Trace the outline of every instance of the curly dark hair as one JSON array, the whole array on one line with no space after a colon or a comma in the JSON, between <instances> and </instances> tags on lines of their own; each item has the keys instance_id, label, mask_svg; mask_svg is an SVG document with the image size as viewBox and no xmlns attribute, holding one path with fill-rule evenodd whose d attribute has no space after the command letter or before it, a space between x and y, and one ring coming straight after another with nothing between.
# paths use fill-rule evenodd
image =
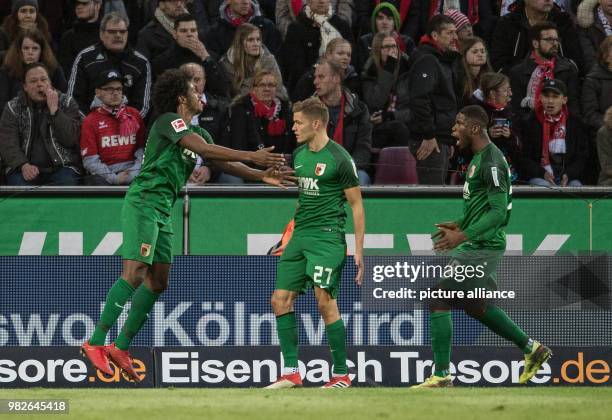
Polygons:
<instances>
[{"instance_id":1,"label":"curly dark hair","mask_svg":"<svg viewBox=\"0 0 612 420\"><path fill-rule=\"evenodd\" d=\"M178 107L179 102L178 97L187 95L190 85L190 78L185 71L178 69L171 69L165 71L157 80L153 88L152 100L154 108L159 115L168 112L176 112Z\"/></svg>"}]
</instances>

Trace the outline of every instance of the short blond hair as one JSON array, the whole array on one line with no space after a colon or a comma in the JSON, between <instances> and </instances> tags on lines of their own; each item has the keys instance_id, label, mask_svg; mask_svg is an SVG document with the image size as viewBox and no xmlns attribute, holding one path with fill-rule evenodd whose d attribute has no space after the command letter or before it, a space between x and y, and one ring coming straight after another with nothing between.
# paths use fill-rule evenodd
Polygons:
<instances>
[{"instance_id":1,"label":"short blond hair","mask_svg":"<svg viewBox=\"0 0 612 420\"><path fill-rule=\"evenodd\" d=\"M292 109L294 114L299 112L304 114L309 120L320 120L326 127L329 120L329 115L327 107L318 97L311 97L301 101L299 101L294 104Z\"/></svg>"}]
</instances>

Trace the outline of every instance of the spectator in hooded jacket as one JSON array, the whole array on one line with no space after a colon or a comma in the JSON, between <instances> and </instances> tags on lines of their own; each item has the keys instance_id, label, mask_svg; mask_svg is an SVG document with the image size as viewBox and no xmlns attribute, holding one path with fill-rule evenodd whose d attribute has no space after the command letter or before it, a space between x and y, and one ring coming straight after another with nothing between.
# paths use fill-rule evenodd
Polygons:
<instances>
[{"instance_id":1,"label":"spectator in hooded jacket","mask_svg":"<svg viewBox=\"0 0 612 420\"><path fill-rule=\"evenodd\" d=\"M206 34L204 40L208 48L218 57L223 56L227 51L231 45L236 31L239 26L245 23L249 23L259 28L262 35L262 42L274 56L280 52L282 42L282 38L280 33L272 21L263 16L258 3L254 0L228 0L219 7L219 16L216 22Z\"/></svg>"},{"instance_id":2,"label":"spectator in hooded jacket","mask_svg":"<svg viewBox=\"0 0 612 420\"><path fill-rule=\"evenodd\" d=\"M330 0L311 0L301 11L294 22L289 25L283 47L281 62L284 73L284 80L291 93L302 76L325 52L330 41L335 38L352 39L351 29L347 22L334 13Z\"/></svg>"},{"instance_id":3,"label":"spectator in hooded jacket","mask_svg":"<svg viewBox=\"0 0 612 420\"><path fill-rule=\"evenodd\" d=\"M83 121L81 129L80 140L81 155L83 160L83 166L90 175L84 182L89 185L129 185L134 178L139 174L144 153L145 137L145 125L137 109L127 105L123 92L123 77L117 70L111 69L100 74L96 81L96 105Z\"/></svg>"},{"instance_id":4,"label":"spectator in hooded jacket","mask_svg":"<svg viewBox=\"0 0 612 420\"><path fill-rule=\"evenodd\" d=\"M578 69L582 69L583 57L578 38L578 34L571 17L568 13L563 12L550 0L519 0L512 5L512 12L500 18L496 26L491 39L491 62L495 71L501 71L508 74L511 68L521 62L529 54L532 47L532 28L535 24L549 22L557 26L559 41L559 55L573 60Z\"/></svg>"},{"instance_id":5,"label":"spectator in hooded jacket","mask_svg":"<svg viewBox=\"0 0 612 420\"><path fill-rule=\"evenodd\" d=\"M370 120L373 126L372 137L372 147L381 148L395 146L405 146L409 144L410 136L407 126L409 120L410 112L408 104L409 100L408 57L400 52L396 39L391 32L378 32L373 38L371 58L367 62L362 74L363 86L363 99L368 107L370 114Z\"/></svg>"},{"instance_id":6,"label":"spectator in hooded jacket","mask_svg":"<svg viewBox=\"0 0 612 420\"><path fill-rule=\"evenodd\" d=\"M579 26L578 32L580 43L584 58L584 68L583 73L590 72L597 61L597 53L601 44L605 38L612 35L612 0L583 0L578 7L577 20Z\"/></svg>"},{"instance_id":7,"label":"spectator in hooded jacket","mask_svg":"<svg viewBox=\"0 0 612 420\"><path fill-rule=\"evenodd\" d=\"M589 127L595 131L599 129L603 124L604 114L609 107L612 106L612 35L606 38L602 43L599 48L598 58L597 63L587 75L582 88L582 109L585 122Z\"/></svg>"},{"instance_id":8,"label":"spectator in hooded jacket","mask_svg":"<svg viewBox=\"0 0 612 420\"><path fill-rule=\"evenodd\" d=\"M400 15L396 8L391 4L386 2L382 2L375 7L371 17L372 32L363 35L359 38L357 56L357 71L362 71L365 63L371 56L372 43L374 35L380 32L389 32L394 37L399 48L399 52L403 54L410 55L415 46L413 40L406 35L399 33L400 23Z\"/></svg>"}]
</instances>

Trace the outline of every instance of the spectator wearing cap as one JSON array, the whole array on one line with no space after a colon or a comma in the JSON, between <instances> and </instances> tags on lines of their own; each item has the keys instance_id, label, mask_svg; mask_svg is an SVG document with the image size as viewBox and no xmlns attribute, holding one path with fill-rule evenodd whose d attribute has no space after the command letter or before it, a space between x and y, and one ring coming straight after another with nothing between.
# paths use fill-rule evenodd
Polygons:
<instances>
[{"instance_id":1,"label":"spectator wearing cap","mask_svg":"<svg viewBox=\"0 0 612 420\"><path fill-rule=\"evenodd\" d=\"M126 17L113 12L105 15L102 19L100 27L100 42L80 51L73 64L68 85L68 94L75 98L83 115L88 113L95 94L95 87L94 83L98 75L106 70L117 69L123 76L124 94L128 99L129 104L140 111L141 116L145 118L149 111L151 87L152 82L151 67L147 58L127 45L129 21Z\"/></svg>"},{"instance_id":2,"label":"spectator wearing cap","mask_svg":"<svg viewBox=\"0 0 612 420\"><path fill-rule=\"evenodd\" d=\"M473 28L468 18L464 14L459 11L455 9L447 9L444 14L452 18L455 23L457 30L458 44L458 48L461 49L461 45L466 39L474 36Z\"/></svg>"},{"instance_id":3,"label":"spectator wearing cap","mask_svg":"<svg viewBox=\"0 0 612 420\"><path fill-rule=\"evenodd\" d=\"M541 92L540 100L537 102L535 110L530 111L525 124L521 124L521 133L519 137L522 141L523 148L518 166L520 178L531 184L550 187L555 186L582 186L588 143L588 136L580 120L569 112L567 106L567 88L563 80L549 79L544 82Z\"/></svg>"},{"instance_id":4,"label":"spectator wearing cap","mask_svg":"<svg viewBox=\"0 0 612 420\"><path fill-rule=\"evenodd\" d=\"M310 67L316 63L318 58L325 53L328 43L335 38L352 39L351 29L347 22L334 13L330 0L311 0L298 15L296 20L289 25L281 56L281 62L284 72L283 78L291 93L303 74L307 72Z\"/></svg>"},{"instance_id":5,"label":"spectator wearing cap","mask_svg":"<svg viewBox=\"0 0 612 420\"><path fill-rule=\"evenodd\" d=\"M497 19L493 7L493 2L488 0L414 0L420 2L421 16L421 27L425 28L429 20L436 14L445 14L450 10L456 10L466 17L473 28L473 33L488 42L494 29Z\"/></svg>"},{"instance_id":6,"label":"spectator wearing cap","mask_svg":"<svg viewBox=\"0 0 612 420\"><path fill-rule=\"evenodd\" d=\"M224 55L230 47L237 28L244 23L249 23L259 28L262 35L262 42L274 56L280 52L283 38L273 22L265 17L262 13L259 4L254 0L228 0L219 7L219 16L214 24L205 35L204 39L207 47L216 57L220 57Z\"/></svg>"},{"instance_id":7,"label":"spectator wearing cap","mask_svg":"<svg viewBox=\"0 0 612 420\"><path fill-rule=\"evenodd\" d=\"M275 22L284 39L288 26L294 21L301 11L304 6L308 3L308 0L277 0L275 8ZM351 26L353 18L354 0L330 0L335 14L336 14Z\"/></svg>"},{"instance_id":8,"label":"spectator wearing cap","mask_svg":"<svg viewBox=\"0 0 612 420\"><path fill-rule=\"evenodd\" d=\"M166 69L177 68L186 63L197 63L203 66L210 79L215 81L210 90L217 95L224 96L228 96L229 84L228 79L222 67L209 53L206 47L198 37L198 31L196 19L193 15L187 14L182 14L175 19L174 44L163 53L153 59L152 64L154 77L156 78L162 74Z\"/></svg>"},{"instance_id":9,"label":"spectator wearing cap","mask_svg":"<svg viewBox=\"0 0 612 420\"><path fill-rule=\"evenodd\" d=\"M175 30L175 19L179 16L185 14L187 11L184 0L160 0L158 5L151 20L138 34L138 42L136 46L136 50L143 54L147 59L151 60L171 48L176 44L175 39L176 35Z\"/></svg>"},{"instance_id":10,"label":"spectator wearing cap","mask_svg":"<svg viewBox=\"0 0 612 420\"><path fill-rule=\"evenodd\" d=\"M6 17L0 30L0 50L7 50L14 39L18 37L22 31L30 29L39 29L51 46L53 42L52 36L50 35L48 23L44 16L39 11L38 0L13 0L10 15Z\"/></svg>"},{"instance_id":11,"label":"spectator wearing cap","mask_svg":"<svg viewBox=\"0 0 612 420\"><path fill-rule=\"evenodd\" d=\"M612 36L612 0L583 0L578 7L577 13L578 33L584 58L585 73L593 69L597 61L597 54L599 47L606 37Z\"/></svg>"},{"instance_id":12,"label":"spectator wearing cap","mask_svg":"<svg viewBox=\"0 0 612 420\"><path fill-rule=\"evenodd\" d=\"M513 95L512 102L513 109L524 116L534 109L543 84L546 79L555 79L563 81L568 90L568 105L570 112L575 116L580 116L580 106L579 79L578 70L573 62L559 54L559 33L555 24L547 22L534 25L531 29L532 51L521 63L511 69L509 73Z\"/></svg>"},{"instance_id":13,"label":"spectator wearing cap","mask_svg":"<svg viewBox=\"0 0 612 420\"><path fill-rule=\"evenodd\" d=\"M80 141L81 154L84 168L91 176L85 178L85 183L89 185L128 185L137 176L140 171L144 151L145 137L145 125L137 109L128 106L123 95L123 77L117 70L111 69L100 74L95 81L96 105L83 121L81 130Z\"/></svg>"},{"instance_id":14,"label":"spectator wearing cap","mask_svg":"<svg viewBox=\"0 0 612 420\"><path fill-rule=\"evenodd\" d=\"M535 24L548 22L556 25L558 34L558 43L559 55L563 56L574 61L578 69L582 69L583 57L578 38L578 34L571 16L567 13L563 12L550 0L519 0L511 6L512 11L499 19L491 38L491 62L495 71L501 71L509 75L510 69L521 62L529 53L532 47L533 33L532 28Z\"/></svg>"},{"instance_id":15,"label":"spectator wearing cap","mask_svg":"<svg viewBox=\"0 0 612 420\"><path fill-rule=\"evenodd\" d=\"M356 66L358 72L362 71L365 64L371 55L373 38L377 33L382 32L391 33L394 38L401 54L410 55L415 46L412 38L399 32L401 23L401 18L399 12L392 3L382 2L377 5L371 15L371 33L364 34L359 38L357 54L357 62Z\"/></svg>"},{"instance_id":16,"label":"spectator wearing cap","mask_svg":"<svg viewBox=\"0 0 612 420\"><path fill-rule=\"evenodd\" d=\"M65 74L70 74L72 65L79 52L88 47L95 44L99 41L99 36L100 20L101 16L100 12L102 0L75 0L74 3L76 19L71 28L67 30L62 34L59 45L58 59L63 69Z\"/></svg>"},{"instance_id":17,"label":"spectator wearing cap","mask_svg":"<svg viewBox=\"0 0 612 420\"><path fill-rule=\"evenodd\" d=\"M413 40L417 40L423 30L420 26L421 6L421 2L417 0L388 0L384 1L378 0L354 0L354 4L356 12L358 24L358 29L361 34L366 34L373 30L372 26L372 18L375 14L378 7L384 3L393 6L398 13L399 21L396 30L400 33L408 37ZM384 30L389 31L388 27L374 32Z\"/></svg>"},{"instance_id":18,"label":"spectator wearing cap","mask_svg":"<svg viewBox=\"0 0 612 420\"><path fill-rule=\"evenodd\" d=\"M80 118L77 104L73 98L56 90L51 83L48 70L43 63L37 62L26 66L24 77L23 90L7 104L0 120L0 155L6 167L6 180L8 185L77 185L80 165L79 150L79 140Z\"/></svg>"}]
</instances>

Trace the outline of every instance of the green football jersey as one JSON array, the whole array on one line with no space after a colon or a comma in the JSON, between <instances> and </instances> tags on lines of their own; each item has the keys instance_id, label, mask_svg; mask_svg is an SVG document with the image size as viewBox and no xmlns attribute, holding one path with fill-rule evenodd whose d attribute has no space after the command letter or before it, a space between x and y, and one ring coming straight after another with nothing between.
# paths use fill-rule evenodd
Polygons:
<instances>
[{"instance_id":1,"label":"green football jersey","mask_svg":"<svg viewBox=\"0 0 612 420\"><path fill-rule=\"evenodd\" d=\"M463 190L464 208L464 214L459 226L471 240L461 245L461 249L491 249L500 250L505 249L506 243L505 228L509 221L512 204L512 189L509 166L501 151L492 142L473 157L468 167Z\"/></svg>"},{"instance_id":2,"label":"green football jersey","mask_svg":"<svg viewBox=\"0 0 612 420\"><path fill-rule=\"evenodd\" d=\"M298 205L295 216L295 231L308 229L344 232L346 218L344 190L359 185L356 167L349 153L342 146L331 140L320 151L314 152L309 149L307 144L301 146L294 153L293 165L298 179L299 193Z\"/></svg>"},{"instance_id":3,"label":"green football jersey","mask_svg":"<svg viewBox=\"0 0 612 420\"><path fill-rule=\"evenodd\" d=\"M188 125L177 113L165 113L157 118L150 130L144 154L143 162L140 173L132 182L125 197L136 202L145 203L165 213L170 214L180 190L185 184L194 169L197 159L197 154L180 146L179 141L188 134L194 133L202 137L207 143L212 144L213 140L207 131L199 127Z\"/></svg>"}]
</instances>

